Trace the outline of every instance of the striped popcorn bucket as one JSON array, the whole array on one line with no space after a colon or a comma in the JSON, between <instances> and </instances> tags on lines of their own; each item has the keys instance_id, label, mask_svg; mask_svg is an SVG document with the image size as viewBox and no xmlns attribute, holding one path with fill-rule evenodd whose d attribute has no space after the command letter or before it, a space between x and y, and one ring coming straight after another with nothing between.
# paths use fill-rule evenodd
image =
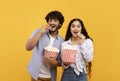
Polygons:
<instances>
[{"instance_id":1,"label":"striped popcorn bucket","mask_svg":"<svg viewBox=\"0 0 120 81\"><path fill-rule=\"evenodd\" d=\"M68 49L63 49L62 52L62 61L65 62L69 62L74 63L75 62L76 54L77 51L76 50Z\"/></svg>"},{"instance_id":2,"label":"striped popcorn bucket","mask_svg":"<svg viewBox=\"0 0 120 81\"><path fill-rule=\"evenodd\" d=\"M56 52L45 50L44 53L44 57L47 58L56 58L58 56L58 52Z\"/></svg>"}]
</instances>

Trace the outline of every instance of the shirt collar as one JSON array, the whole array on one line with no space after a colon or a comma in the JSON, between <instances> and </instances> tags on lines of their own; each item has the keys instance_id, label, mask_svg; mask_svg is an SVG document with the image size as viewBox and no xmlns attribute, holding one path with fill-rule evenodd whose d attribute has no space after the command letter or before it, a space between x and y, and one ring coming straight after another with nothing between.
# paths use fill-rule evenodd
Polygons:
<instances>
[{"instance_id":1,"label":"shirt collar","mask_svg":"<svg viewBox=\"0 0 120 81\"><path fill-rule=\"evenodd\" d=\"M71 39L72 38L69 38L68 43L71 44L72 44Z\"/></svg>"},{"instance_id":2,"label":"shirt collar","mask_svg":"<svg viewBox=\"0 0 120 81\"><path fill-rule=\"evenodd\" d=\"M49 36L47 37L51 37L48 35L50 35L49 31L48 31L45 33ZM58 34L57 35L55 39L59 40L58 39L60 38Z\"/></svg>"}]
</instances>

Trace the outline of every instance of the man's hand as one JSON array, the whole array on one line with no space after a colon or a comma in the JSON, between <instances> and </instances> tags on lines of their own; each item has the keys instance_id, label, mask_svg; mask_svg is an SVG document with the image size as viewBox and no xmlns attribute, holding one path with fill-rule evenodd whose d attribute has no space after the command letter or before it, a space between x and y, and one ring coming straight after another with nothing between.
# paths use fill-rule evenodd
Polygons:
<instances>
[{"instance_id":1,"label":"man's hand","mask_svg":"<svg viewBox=\"0 0 120 81\"><path fill-rule=\"evenodd\" d=\"M44 58L46 62L47 62L52 66L57 66L58 64L58 62L55 58L51 57L49 58Z\"/></svg>"},{"instance_id":2,"label":"man's hand","mask_svg":"<svg viewBox=\"0 0 120 81\"><path fill-rule=\"evenodd\" d=\"M42 34L46 32L46 31L50 29L50 26L48 25L43 25L42 28L41 28L39 33L43 33Z\"/></svg>"}]
</instances>

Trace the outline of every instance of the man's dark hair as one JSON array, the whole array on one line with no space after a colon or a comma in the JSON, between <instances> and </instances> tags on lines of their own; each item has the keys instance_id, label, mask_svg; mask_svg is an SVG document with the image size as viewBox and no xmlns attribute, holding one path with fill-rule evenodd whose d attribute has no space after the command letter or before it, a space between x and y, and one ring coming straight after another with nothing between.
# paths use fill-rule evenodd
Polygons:
<instances>
[{"instance_id":1,"label":"man's dark hair","mask_svg":"<svg viewBox=\"0 0 120 81\"><path fill-rule=\"evenodd\" d=\"M60 12L56 10L54 11L52 11L47 14L45 18L47 23L49 20L50 19L55 19L59 20L59 21L61 25L59 28L61 27L64 21L64 17L61 12Z\"/></svg>"}]
</instances>

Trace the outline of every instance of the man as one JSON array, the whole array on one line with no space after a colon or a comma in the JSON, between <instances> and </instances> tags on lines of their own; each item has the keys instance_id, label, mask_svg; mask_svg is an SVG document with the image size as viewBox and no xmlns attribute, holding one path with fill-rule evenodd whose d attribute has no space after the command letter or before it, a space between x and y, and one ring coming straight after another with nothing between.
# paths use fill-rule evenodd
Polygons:
<instances>
[{"instance_id":1,"label":"man","mask_svg":"<svg viewBox=\"0 0 120 81\"><path fill-rule=\"evenodd\" d=\"M38 29L34 31L30 37L30 39L26 42L26 46L25 44L27 50L29 51L33 49L34 49L32 57L30 62L28 66L28 70L32 77L32 81L56 81L56 71L57 71L56 67L61 64L60 51L58 56L55 60L55 58L49 58L45 59L44 56L44 48L48 46L52 46L57 48L57 49L61 50L61 44L63 41L63 39L58 35L58 31L62 26L64 21L64 17L61 12L54 10L56 11L52 11L47 14L45 18L47 23L47 24L41 27L41 29Z\"/></svg>"}]
</instances>

